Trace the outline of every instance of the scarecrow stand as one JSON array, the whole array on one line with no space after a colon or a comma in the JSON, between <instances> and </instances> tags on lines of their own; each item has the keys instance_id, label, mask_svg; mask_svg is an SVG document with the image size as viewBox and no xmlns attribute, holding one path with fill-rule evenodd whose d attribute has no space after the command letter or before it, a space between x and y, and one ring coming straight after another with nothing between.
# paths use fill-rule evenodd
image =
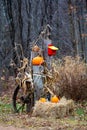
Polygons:
<instances>
[{"instance_id":1,"label":"scarecrow stand","mask_svg":"<svg viewBox=\"0 0 87 130\"><path fill-rule=\"evenodd\" d=\"M51 69L51 63L52 55L53 57L56 53L56 50L58 50L58 48L54 46L53 47L52 40L50 38L51 32L51 28L48 24L45 29L41 32L37 40L33 42L32 52L31 52L32 70L33 77L35 86L35 101L40 99L40 96L41 98L44 94L44 89L43 91L44 87L48 92L48 93L52 94L52 93L48 86L46 86L47 84L46 76L47 72L47 70L50 71ZM41 47L38 47L38 44L39 40L42 40L42 44ZM40 59L43 58L43 60Z\"/></svg>"}]
</instances>

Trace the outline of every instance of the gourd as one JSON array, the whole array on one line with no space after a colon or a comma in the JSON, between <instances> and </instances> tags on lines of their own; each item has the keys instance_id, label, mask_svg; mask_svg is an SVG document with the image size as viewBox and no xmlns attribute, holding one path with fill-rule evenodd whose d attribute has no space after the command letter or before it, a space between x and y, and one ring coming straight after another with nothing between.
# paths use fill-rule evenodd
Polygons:
<instances>
[{"instance_id":1,"label":"gourd","mask_svg":"<svg viewBox=\"0 0 87 130\"><path fill-rule=\"evenodd\" d=\"M32 51L37 52L41 49L36 45L32 48Z\"/></svg>"},{"instance_id":2,"label":"gourd","mask_svg":"<svg viewBox=\"0 0 87 130\"><path fill-rule=\"evenodd\" d=\"M46 102L46 99L44 98L40 98L39 101L42 102Z\"/></svg>"},{"instance_id":3,"label":"gourd","mask_svg":"<svg viewBox=\"0 0 87 130\"><path fill-rule=\"evenodd\" d=\"M44 61L43 57L39 56L35 57L32 59L32 64L35 65L41 65Z\"/></svg>"},{"instance_id":4,"label":"gourd","mask_svg":"<svg viewBox=\"0 0 87 130\"><path fill-rule=\"evenodd\" d=\"M58 103L59 101L59 99L56 95L52 97L51 100L52 103Z\"/></svg>"}]
</instances>

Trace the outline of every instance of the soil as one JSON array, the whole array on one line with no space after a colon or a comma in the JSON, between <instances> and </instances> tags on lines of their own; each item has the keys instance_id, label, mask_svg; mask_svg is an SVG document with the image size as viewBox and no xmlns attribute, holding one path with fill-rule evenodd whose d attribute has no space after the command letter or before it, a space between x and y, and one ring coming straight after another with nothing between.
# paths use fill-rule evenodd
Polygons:
<instances>
[{"instance_id":1,"label":"soil","mask_svg":"<svg viewBox=\"0 0 87 130\"><path fill-rule=\"evenodd\" d=\"M0 130L26 130L21 128L16 128L12 126L10 126L6 127L0 126Z\"/></svg>"}]
</instances>

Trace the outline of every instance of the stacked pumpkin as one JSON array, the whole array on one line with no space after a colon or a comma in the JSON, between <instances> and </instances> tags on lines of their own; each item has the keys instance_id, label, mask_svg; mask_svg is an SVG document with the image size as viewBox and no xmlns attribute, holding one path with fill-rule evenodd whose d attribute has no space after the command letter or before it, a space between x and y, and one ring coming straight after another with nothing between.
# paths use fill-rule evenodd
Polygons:
<instances>
[{"instance_id":1,"label":"stacked pumpkin","mask_svg":"<svg viewBox=\"0 0 87 130\"><path fill-rule=\"evenodd\" d=\"M39 56L35 57L32 59L32 64L35 65L40 65L44 63L44 61L43 57Z\"/></svg>"}]
</instances>

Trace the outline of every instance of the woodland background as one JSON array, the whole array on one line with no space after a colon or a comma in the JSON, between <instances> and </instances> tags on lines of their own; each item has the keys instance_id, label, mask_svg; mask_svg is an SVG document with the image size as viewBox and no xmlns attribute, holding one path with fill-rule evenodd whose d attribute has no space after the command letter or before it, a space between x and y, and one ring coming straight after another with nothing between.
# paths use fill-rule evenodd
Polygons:
<instances>
[{"instance_id":1,"label":"woodland background","mask_svg":"<svg viewBox=\"0 0 87 130\"><path fill-rule=\"evenodd\" d=\"M11 59L15 60L16 63L18 61L14 59L16 58L15 48L15 43L23 45L22 46L24 51L24 55L29 58L30 58L31 49L32 43L32 41L36 39L45 26L48 24L52 27L52 34L51 39L53 40L53 44L59 48L59 50L57 53L56 57L61 58L67 55L71 55L73 56L77 55L81 56L87 63L87 29L86 31L87 25L87 0L0 0L0 71L0 75L2 75L2 70L9 71L10 67L9 67Z\"/></svg>"}]
</instances>

